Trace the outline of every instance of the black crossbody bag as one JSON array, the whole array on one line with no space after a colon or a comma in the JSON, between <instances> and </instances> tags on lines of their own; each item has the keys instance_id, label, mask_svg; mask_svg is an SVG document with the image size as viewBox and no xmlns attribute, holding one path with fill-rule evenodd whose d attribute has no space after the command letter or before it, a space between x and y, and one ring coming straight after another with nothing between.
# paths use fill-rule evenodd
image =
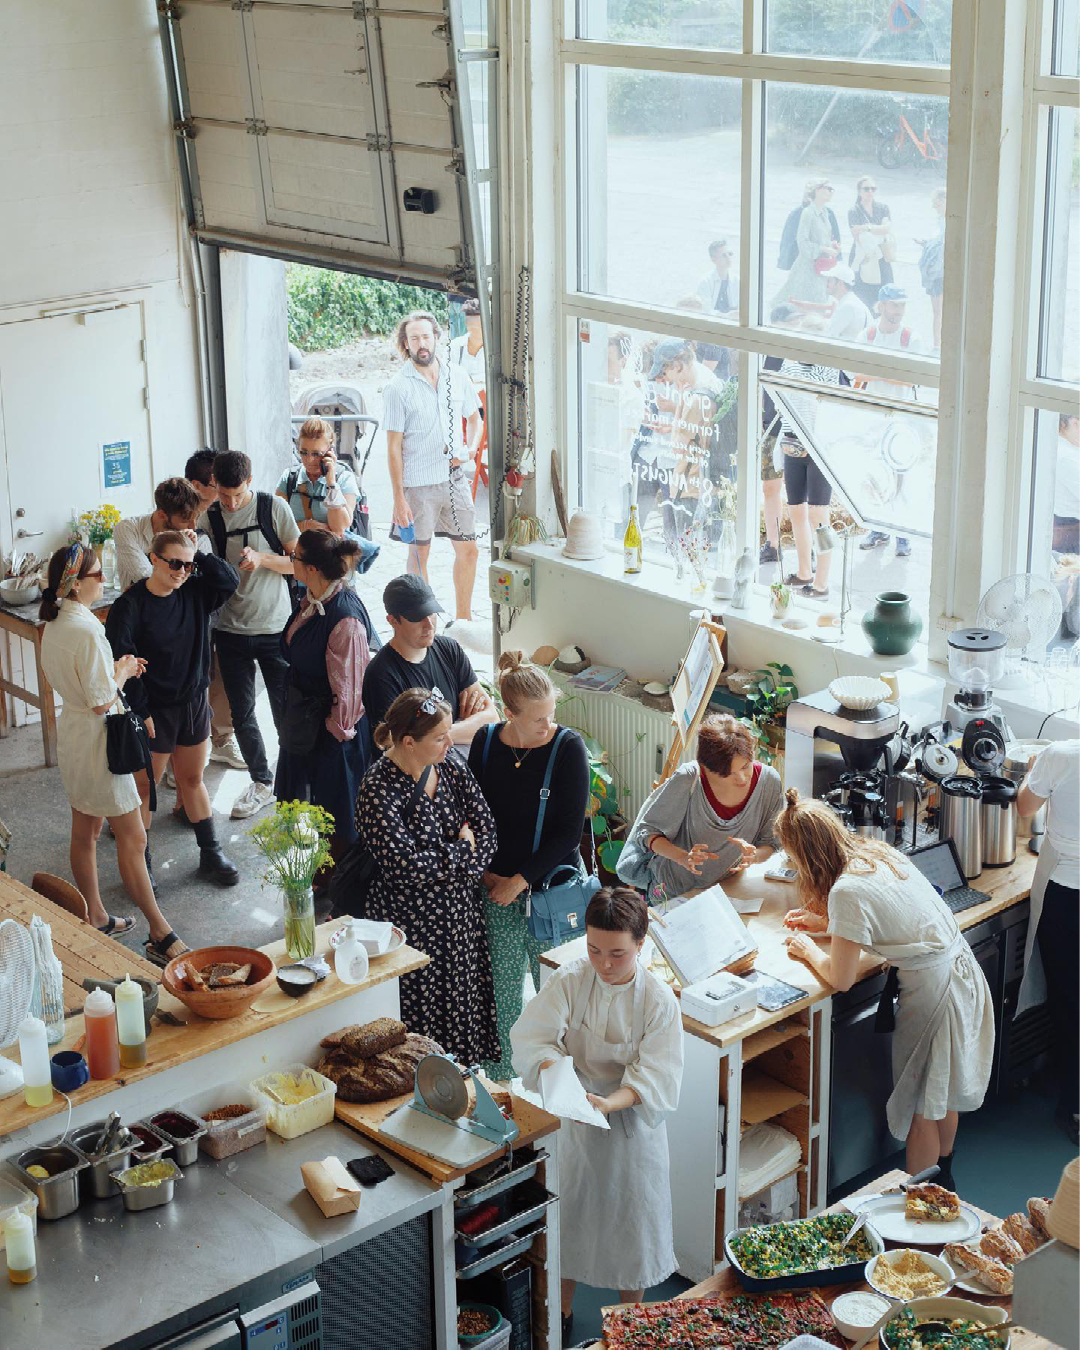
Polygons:
<instances>
[{"instance_id":1,"label":"black crossbody bag","mask_svg":"<svg viewBox=\"0 0 1080 1350\"><path fill-rule=\"evenodd\" d=\"M150 784L150 809L155 812L157 803L148 733L143 719L131 709L122 690L118 690L118 698L122 706L121 712L107 714L105 718L107 762L110 772L116 775L133 774L146 769Z\"/></svg>"},{"instance_id":2,"label":"black crossbody bag","mask_svg":"<svg viewBox=\"0 0 1080 1350\"><path fill-rule=\"evenodd\" d=\"M358 838L331 871L331 879L326 892L334 914L348 913L354 918L363 918L368 890L377 871L377 864L363 839ZM411 794L405 810L405 820L410 818L425 788L431 769L430 765L424 769Z\"/></svg>"}]
</instances>

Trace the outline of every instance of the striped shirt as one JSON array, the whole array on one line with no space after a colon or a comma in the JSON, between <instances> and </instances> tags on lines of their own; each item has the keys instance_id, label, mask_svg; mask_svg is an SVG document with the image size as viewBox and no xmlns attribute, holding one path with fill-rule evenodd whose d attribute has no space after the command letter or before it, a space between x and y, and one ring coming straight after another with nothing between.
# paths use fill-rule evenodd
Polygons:
<instances>
[{"instance_id":1,"label":"striped shirt","mask_svg":"<svg viewBox=\"0 0 1080 1350\"><path fill-rule=\"evenodd\" d=\"M479 404L470 380L454 365L438 357L440 364L437 390L412 361L408 360L383 391L383 427L386 432L402 432L403 487L429 486L443 483L449 476L449 458L465 458L463 419L478 411Z\"/></svg>"}]
</instances>

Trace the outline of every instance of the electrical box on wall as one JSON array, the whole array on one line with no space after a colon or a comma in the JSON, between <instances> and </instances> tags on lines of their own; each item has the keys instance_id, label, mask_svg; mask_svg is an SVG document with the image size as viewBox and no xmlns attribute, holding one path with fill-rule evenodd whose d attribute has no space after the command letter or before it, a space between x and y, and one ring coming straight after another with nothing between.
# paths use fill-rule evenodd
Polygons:
<instances>
[{"instance_id":1,"label":"electrical box on wall","mask_svg":"<svg viewBox=\"0 0 1080 1350\"><path fill-rule=\"evenodd\" d=\"M493 603L519 609L535 607L533 581L533 565L514 561L500 560L491 563L489 569L489 593Z\"/></svg>"}]
</instances>

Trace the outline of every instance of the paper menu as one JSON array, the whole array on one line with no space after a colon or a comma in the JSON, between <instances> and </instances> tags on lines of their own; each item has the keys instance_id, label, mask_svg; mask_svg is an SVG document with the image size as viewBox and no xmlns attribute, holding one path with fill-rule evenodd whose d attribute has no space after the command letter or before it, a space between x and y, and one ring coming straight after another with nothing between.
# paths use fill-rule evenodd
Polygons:
<instances>
[{"instance_id":1,"label":"paper menu","mask_svg":"<svg viewBox=\"0 0 1080 1350\"><path fill-rule=\"evenodd\" d=\"M540 1088L544 1108L553 1115L606 1129L610 1128L607 1117L588 1101L584 1089L574 1069L573 1060L569 1057L561 1057L540 1072Z\"/></svg>"},{"instance_id":2,"label":"paper menu","mask_svg":"<svg viewBox=\"0 0 1080 1350\"><path fill-rule=\"evenodd\" d=\"M754 946L741 919L720 885L715 885L664 913L661 920L650 924L650 934L683 986L706 979L749 953Z\"/></svg>"}]
</instances>

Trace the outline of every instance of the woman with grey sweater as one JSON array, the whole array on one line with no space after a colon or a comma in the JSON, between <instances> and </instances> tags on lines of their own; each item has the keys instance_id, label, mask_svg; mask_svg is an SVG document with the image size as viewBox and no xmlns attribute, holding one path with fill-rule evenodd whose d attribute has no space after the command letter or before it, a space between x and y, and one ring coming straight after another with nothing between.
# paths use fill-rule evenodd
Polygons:
<instances>
[{"instance_id":1,"label":"woman with grey sweater","mask_svg":"<svg viewBox=\"0 0 1080 1350\"><path fill-rule=\"evenodd\" d=\"M783 804L782 782L777 771L755 760L753 732L731 716L711 714L703 720L698 735L695 761L684 765L652 792L639 813L617 865L620 879L643 890L651 901L658 886L669 899L709 886L769 856L775 848L774 824Z\"/></svg>"}]
</instances>

